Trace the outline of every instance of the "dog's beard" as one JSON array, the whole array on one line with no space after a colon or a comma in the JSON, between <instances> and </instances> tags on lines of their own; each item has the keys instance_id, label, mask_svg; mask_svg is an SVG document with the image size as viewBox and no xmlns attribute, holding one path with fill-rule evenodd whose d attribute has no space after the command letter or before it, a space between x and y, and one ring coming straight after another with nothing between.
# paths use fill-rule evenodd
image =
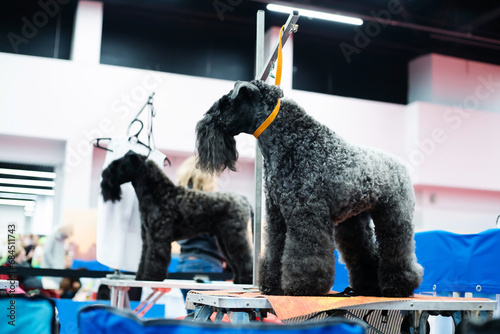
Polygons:
<instances>
[{"instance_id":1,"label":"dog's beard","mask_svg":"<svg viewBox=\"0 0 500 334\"><path fill-rule=\"evenodd\" d=\"M233 136L228 135L215 128L212 122L212 116L206 115L197 125L196 130L197 136L198 166L201 169L212 174L219 174L227 168L233 171L236 171L236 162L238 158L238 153L236 149L236 143Z\"/></svg>"},{"instance_id":2,"label":"dog's beard","mask_svg":"<svg viewBox=\"0 0 500 334\"><path fill-rule=\"evenodd\" d=\"M103 198L105 202L110 201L114 202L121 200L122 191L121 190L121 186L112 173L109 169L104 169L102 176L101 187L101 191Z\"/></svg>"}]
</instances>

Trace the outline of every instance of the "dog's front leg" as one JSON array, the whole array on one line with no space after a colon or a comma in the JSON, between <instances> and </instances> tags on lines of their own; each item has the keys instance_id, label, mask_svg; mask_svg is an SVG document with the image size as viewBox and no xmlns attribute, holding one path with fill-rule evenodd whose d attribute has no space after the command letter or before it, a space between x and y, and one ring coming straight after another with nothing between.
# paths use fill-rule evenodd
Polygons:
<instances>
[{"instance_id":1,"label":"dog's front leg","mask_svg":"<svg viewBox=\"0 0 500 334\"><path fill-rule=\"evenodd\" d=\"M325 202L312 197L308 199L299 199L292 204L287 206L291 212L286 222L287 225L285 247L282 260L282 287L285 294L298 296L327 294L334 282L334 255L333 226L330 219L328 207Z\"/></svg>"},{"instance_id":2,"label":"dog's front leg","mask_svg":"<svg viewBox=\"0 0 500 334\"><path fill-rule=\"evenodd\" d=\"M141 276L142 280L155 281L163 281L166 277L167 269L171 259L171 243L173 240L173 234L171 230L171 224L161 219L161 217L149 224L150 227L148 231L146 239L147 241L147 251L145 257L145 261L144 272Z\"/></svg>"},{"instance_id":3,"label":"dog's front leg","mask_svg":"<svg viewBox=\"0 0 500 334\"><path fill-rule=\"evenodd\" d=\"M261 293L269 295L283 295L283 291L281 287L281 273L282 261L281 263L285 242L285 235L286 227L284 219L281 214L280 209L269 196L267 196L266 207L267 220L265 240L265 252L260 262L259 275L259 286Z\"/></svg>"}]
</instances>

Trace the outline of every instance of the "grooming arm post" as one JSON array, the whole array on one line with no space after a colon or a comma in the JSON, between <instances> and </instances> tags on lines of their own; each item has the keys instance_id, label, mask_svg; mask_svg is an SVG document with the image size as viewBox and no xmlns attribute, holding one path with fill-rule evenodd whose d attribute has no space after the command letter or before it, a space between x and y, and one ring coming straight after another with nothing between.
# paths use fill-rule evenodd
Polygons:
<instances>
[{"instance_id":1,"label":"grooming arm post","mask_svg":"<svg viewBox=\"0 0 500 334\"><path fill-rule=\"evenodd\" d=\"M295 11L290 15L285 24L285 28L283 30L282 43L282 47L284 47L288 38L290 34L296 31L296 24L299 18L299 11ZM265 81L269 75L272 65L276 60L278 56L279 42L277 42L275 47L268 60L265 64L261 71L256 73L260 73L256 78Z\"/></svg>"},{"instance_id":2,"label":"grooming arm post","mask_svg":"<svg viewBox=\"0 0 500 334\"><path fill-rule=\"evenodd\" d=\"M259 268L258 265L261 249L261 232L262 226L261 222L262 212L262 155L259 146L256 144L255 169L255 180L256 184L255 199L254 230L253 231L254 243L253 266L253 286L258 286L258 272ZM264 63L264 50L265 28L265 13L262 9L257 12L256 52L256 60L255 67L256 79L259 79L258 75L262 71Z\"/></svg>"},{"instance_id":3,"label":"grooming arm post","mask_svg":"<svg viewBox=\"0 0 500 334\"><path fill-rule=\"evenodd\" d=\"M256 144L255 169L255 180L256 184L255 199L254 232L253 277L253 286L258 286L258 261L261 253L262 207L262 155L259 146ZM265 12L260 9L257 13L256 51L256 60L255 67L256 79L265 81L269 75L273 62L277 60L279 45L279 41L276 45L267 62L264 62L265 16ZM286 21L282 39L282 47L284 46L290 33L297 31L295 26L299 17L299 13L295 10Z\"/></svg>"}]
</instances>

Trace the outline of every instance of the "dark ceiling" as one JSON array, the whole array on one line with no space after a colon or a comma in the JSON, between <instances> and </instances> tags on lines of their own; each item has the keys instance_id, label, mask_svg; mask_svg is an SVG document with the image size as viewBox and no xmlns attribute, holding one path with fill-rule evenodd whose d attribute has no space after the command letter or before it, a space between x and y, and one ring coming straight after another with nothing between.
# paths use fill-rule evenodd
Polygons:
<instances>
[{"instance_id":1,"label":"dark ceiling","mask_svg":"<svg viewBox=\"0 0 500 334\"><path fill-rule=\"evenodd\" d=\"M388 0L352 1L298 0L294 1L273 1L307 8L349 13L364 19L364 25L358 27L303 17L299 19L299 31L294 37L294 88L331 94L398 103L407 104L408 62L417 57L431 52L500 65L500 1L479 2L475 1ZM189 40L196 41L196 35L217 40L225 40L227 48L244 50L246 57L254 55L256 11L265 8L269 1L253 0L192 0L188 1L132 0L104 0L111 16L119 16L129 11L131 15L153 22L158 20L171 26L162 36L182 36L190 30ZM266 11L266 26L279 26L285 22L288 15ZM241 70L236 77L219 76L230 79L247 79L253 69L253 64L246 64L247 72ZM390 22L379 23L375 16L387 17L390 13ZM219 44L212 47L223 50ZM369 38L362 39L363 34Z\"/></svg>"},{"instance_id":2,"label":"dark ceiling","mask_svg":"<svg viewBox=\"0 0 500 334\"><path fill-rule=\"evenodd\" d=\"M256 11L264 8L270 2L349 13L367 19L375 20L373 13L388 12L389 7L396 8L391 15L391 23L381 27L380 32L373 37L366 48L371 52L396 53L418 55L434 52L492 63L500 64L500 1L446 0L442 1L422 0L417 1L413 0L364 0L303 0L289 1L237 0L192 0L188 1L176 0L104 0L104 4L119 5L125 10L128 6L137 15L145 14L150 20L154 14L164 19L178 22L180 27L186 24L212 31L212 29L223 29L229 34L233 31L254 31ZM301 18L299 21L300 33L296 38L318 41L324 44L339 44L343 41L353 44L356 33L354 26ZM266 12L267 25L281 25L286 18L286 14ZM365 20L365 25L360 27L363 32L368 21Z\"/></svg>"}]
</instances>

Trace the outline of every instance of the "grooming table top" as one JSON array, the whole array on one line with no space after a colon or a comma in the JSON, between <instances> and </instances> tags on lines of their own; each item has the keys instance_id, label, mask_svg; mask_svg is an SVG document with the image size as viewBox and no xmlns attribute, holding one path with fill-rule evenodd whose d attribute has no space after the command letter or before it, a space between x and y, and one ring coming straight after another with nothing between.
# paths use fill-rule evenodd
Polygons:
<instances>
[{"instance_id":1,"label":"grooming table top","mask_svg":"<svg viewBox=\"0 0 500 334\"><path fill-rule=\"evenodd\" d=\"M162 281L136 281L134 276L122 275L125 277L116 279L114 278L105 278L101 279L101 283L112 287L144 287L165 289L168 288L193 289L202 290L230 290L239 291L252 288L252 285L236 284L224 281L213 281L209 283L199 283L192 280L186 280L166 279Z\"/></svg>"},{"instance_id":2,"label":"grooming table top","mask_svg":"<svg viewBox=\"0 0 500 334\"><path fill-rule=\"evenodd\" d=\"M322 312L336 309L351 310L367 309L374 310L428 311L494 311L496 307L496 301L485 298L463 298L441 297L418 295L406 298L368 297L363 296L345 297L276 296L268 296L262 295L258 292L230 291L189 291L186 306L193 304L212 306L216 308L229 309L246 309L273 310L283 322L304 320Z\"/></svg>"}]
</instances>

